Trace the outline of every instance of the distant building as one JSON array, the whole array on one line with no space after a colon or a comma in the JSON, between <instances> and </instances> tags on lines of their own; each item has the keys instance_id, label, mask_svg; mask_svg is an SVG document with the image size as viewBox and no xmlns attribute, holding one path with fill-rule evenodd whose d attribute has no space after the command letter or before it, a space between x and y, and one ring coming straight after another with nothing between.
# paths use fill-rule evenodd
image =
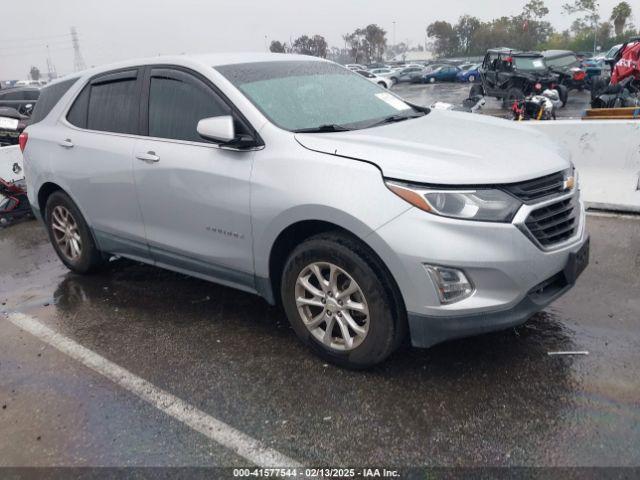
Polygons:
<instances>
[{"instance_id":1,"label":"distant building","mask_svg":"<svg viewBox=\"0 0 640 480\"><path fill-rule=\"evenodd\" d=\"M392 60L398 62L408 62L406 63L415 62L425 62L434 59L434 54L430 51L426 51L423 50L419 51L408 51L404 53L395 56Z\"/></svg>"}]
</instances>

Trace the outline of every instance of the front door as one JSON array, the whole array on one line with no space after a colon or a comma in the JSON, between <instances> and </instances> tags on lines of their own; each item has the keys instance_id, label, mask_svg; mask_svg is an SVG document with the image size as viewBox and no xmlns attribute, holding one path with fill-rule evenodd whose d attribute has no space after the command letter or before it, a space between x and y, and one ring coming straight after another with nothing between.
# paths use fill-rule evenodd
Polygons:
<instances>
[{"instance_id":1,"label":"front door","mask_svg":"<svg viewBox=\"0 0 640 480\"><path fill-rule=\"evenodd\" d=\"M145 90L149 97L142 110L144 129L149 132L147 138L138 140L134 153L134 170L139 199L144 221L148 245L157 264L249 290L254 288L253 274L252 237L250 215L250 176L254 152L223 149L217 144L205 140L198 135L196 128L200 119L232 114L232 109L214 90L207 81L188 71L175 68L148 68L145 77Z\"/></svg>"}]
</instances>

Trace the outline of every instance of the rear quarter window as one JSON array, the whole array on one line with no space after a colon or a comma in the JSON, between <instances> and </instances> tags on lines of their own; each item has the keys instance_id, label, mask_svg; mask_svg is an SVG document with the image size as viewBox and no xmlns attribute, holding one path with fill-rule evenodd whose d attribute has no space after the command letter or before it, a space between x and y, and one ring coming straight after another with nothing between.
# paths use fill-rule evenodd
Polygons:
<instances>
[{"instance_id":1,"label":"rear quarter window","mask_svg":"<svg viewBox=\"0 0 640 480\"><path fill-rule=\"evenodd\" d=\"M31 124L39 122L45 118L59 101L76 82L77 82L78 78L74 78L51 85L44 88L40 91L40 95L38 99L33 113L31 119Z\"/></svg>"}]
</instances>

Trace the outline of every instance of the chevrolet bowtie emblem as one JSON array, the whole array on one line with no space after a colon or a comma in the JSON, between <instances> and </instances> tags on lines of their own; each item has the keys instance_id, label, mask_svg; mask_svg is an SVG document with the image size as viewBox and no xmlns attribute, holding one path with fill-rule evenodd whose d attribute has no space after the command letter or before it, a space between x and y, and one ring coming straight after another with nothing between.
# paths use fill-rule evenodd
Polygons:
<instances>
[{"instance_id":1,"label":"chevrolet bowtie emblem","mask_svg":"<svg viewBox=\"0 0 640 480\"><path fill-rule=\"evenodd\" d=\"M563 189L566 190L571 190L574 188L575 184L575 179L572 175L571 177L566 178L564 182L563 183Z\"/></svg>"}]
</instances>

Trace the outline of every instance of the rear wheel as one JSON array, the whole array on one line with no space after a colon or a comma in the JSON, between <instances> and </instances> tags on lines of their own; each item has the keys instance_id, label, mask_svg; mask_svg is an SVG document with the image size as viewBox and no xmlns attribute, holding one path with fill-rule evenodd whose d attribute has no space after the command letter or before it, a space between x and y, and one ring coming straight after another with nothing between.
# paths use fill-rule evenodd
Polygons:
<instances>
[{"instance_id":1,"label":"rear wheel","mask_svg":"<svg viewBox=\"0 0 640 480\"><path fill-rule=\"evenodd\" d=\"M433 84L434 82L435 84L436 80L434 77L430 77L429 79L429 83Z\"/></svg>"},{"instance_id":2,"label":"rear wheel","mask_svg":"<svg viewBox=\"0 0 640 480\"><path fill-rule=\"evenodd\" d=\"M384 88L388 88L386 83L382 82L378 82L378 85Z\"/></svg>"},{"instance_id":3,"label":"rear wheel","mask_svg":"<svg viewBox=\"0 0 640 480\"><path fill-rule=\"evenodd\" d=\"M96 246L88 226L77 207L68 195L60 191L56 191L48 198L45 210L45 220L48 234L54 249L62 262L73 272L83 274L95 271L105 263L103 256Z\"/></svg>"},{"instance_id":4,"label":"rear wheel","mask_svg":"<svg viewBox=\"0 0 640 480\"><path fill-rule=\"evenodd\" d=\"M306 241L294 250L286 263L282 278L281 287L282 302L289 320L299 338L321 357L333 363L350 368L366 368L381 362L389 356L400 343L406 332L406 321L400 312L387 273L379 264L379 260L354 238L338 233L318 235Z\"/></svg>"},{"instance_id":5,"label":"rear wheel","mask_svg":"<svg viewBox=\"0 0 640 480\"><path fill-rule=\"evenodd\" d=\"M469 75L468 80L469 83L474 83L476 79L474 75Z\"/></svg>"}]
</instances>

